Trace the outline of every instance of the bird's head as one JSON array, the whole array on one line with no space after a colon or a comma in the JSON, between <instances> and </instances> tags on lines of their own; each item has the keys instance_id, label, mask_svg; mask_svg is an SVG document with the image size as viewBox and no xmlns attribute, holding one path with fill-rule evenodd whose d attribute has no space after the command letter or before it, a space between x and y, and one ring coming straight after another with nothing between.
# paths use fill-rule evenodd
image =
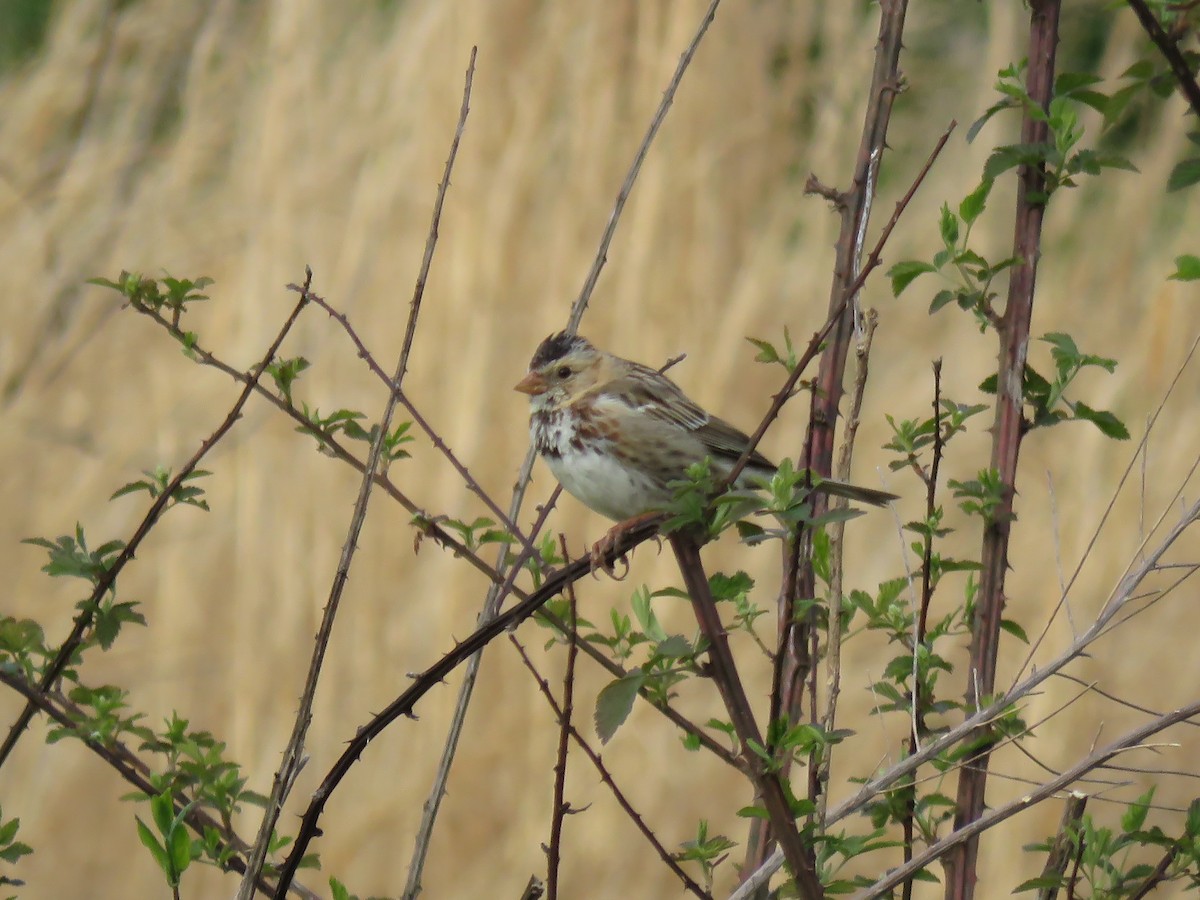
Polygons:
<instances>
[{"instance_id":1,"label":"bird's head","mask_svg":"<svg viewBox=\"0 0 1200 900\"><path fill-rule=\"evenodd\" d=\"M608 356L595 348L586 338L563 331L549 336L539 345L530 362L527 375L514 386L515 390L529 395L535 409L553 410L568 406L603 383Z\"/></svg>"}]
</instances>

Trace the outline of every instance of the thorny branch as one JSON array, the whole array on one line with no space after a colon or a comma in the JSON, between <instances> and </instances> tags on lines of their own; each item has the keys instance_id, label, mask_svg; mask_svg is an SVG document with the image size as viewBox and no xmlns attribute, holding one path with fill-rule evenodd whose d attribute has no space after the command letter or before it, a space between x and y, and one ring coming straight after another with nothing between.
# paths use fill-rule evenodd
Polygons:
<instances>
[{"instance_id":1,"label":"thorny branch","mask_svg":"<svg viewBox=\"0 0 1200 900\"><path fill-rule=\"evenodd\" d=\"M346 749L330 769L311 798L292 849L281 869L279 886L274 897L280 900L313 838L319 833L318 823L329 797L372 740L400 716L411 716L416 703L435 686L439 684L453 671L508 628L516 626L572 583L589 574L591 570L591 560L584 557L548 575L544 584L526 599L479 626L473 634L416 677L412 685L366 724L357 730ZM646 522L621 534L612 550L604 554L604 561L611 564L656 533L662 517Z\"/></svg>"},{"instance_id":2,"label":"thorny branch","mask_svg":"<svg viewBox=\"0 0 1200 900\"><path fill-rule=\"evenodd\" d=\"M999 362L990 466L998 475L1003 496L984 528L979 585L972 631L967 698L969 706L979 706L994 690L1005 590L1019 451L1024 431L1024 376L1032 317L1046 189L1044 164L1023 165L1019 171L1013 255L1019 261L1011 272L1006 307L999 324ZM1037 0L1031 4L1027 93L1044 112L1048 108L1053 91L1061 0ZM988 755L985 748L960 775L956 800L955 829L961 829L978 817L985 807ZM978 837L972 836L957 846L946 861L946 900L972 900L977 876ZM1020 141L1028 146L1047 142L1050 128L1044 115L1040 118L1024 109Z\"/></svg>"},{"instance_id":3,"label":"thorny branch","mask_svg":"<svg viewBox=\"0 0 1200 900\"><path fill-rule=\"evenodd\" d=\"M851 797L841 803L828 814L825 824L827 828L860 811L881 793L915 774L918 769L1001 716L1015 703L1029 695L1048 679L1059 675L1069 664L1082 657L1127 605L1137 599L1139 586L1152 574L1160 570L1163 557L1200 517L1200 500L1184 511L1177 522L1151 551L1145 554L1121 581L1091 625L1043 667L1032 672L968 718L939 737L926 743L916 754L905 759L865 784ZM729 900L747 900L757 886L764 885L784 861L777 849L768 860L745 880ZM932 861L923 854L902 868L907 872L900 880ZM960 838L982 833L977 821L961 832ZM1083 768L1071 779L1061 783L1059 789L1067 787L1091 769ZM941 852L951 851L958 844L942 842L938 846ZM1177 715L1176 711L1153 721L1157 723ZM1193 712L1172 721L1186 721Z\"/></svg>"},{"instance_id":4,"label":"thorny branch","mask_svg":"<svg viewBox=\"0 0 1200 900\"><path fill-rule=\"evenodd\" d=\"M93 610L114 586L120 573L133 558L142 542L157 522L160 515L202 460L230 430L240 417L242 409L307 302L307 281L300 298L260 361L246 380L245 385L226 417L153 502L132 536L110 568L101 575L68 636L63 642L51 663L46 667L37 687L38 692L45 693L57 680L80 646L93 618ZM0 767L4 763L35 713L35 705L28 701L10 729L0 750Z\"/></svg>"},{"instance_id":5,"label":"thorny branch","mask_svg":"<svg viewBox=\"0 0 1200 900\"><path fill-rule=\"evenodd\" d=\"M425 288L438 238L438 228L451 174L468 113L477 49L473 47L466 73L462 106L434 206L425 252L414 289L404 341L392 381L397 389L389 393L368 458L340 559L320 625L293 732L285 749L250 862L248 873L239 891L239 900L250 900L252 881L260 872L276 821L293 782L303 764L304 744L325 652L364 521L377 469L387 469L387 460L381 452L399 399L397 392L404 378ZM280 889L286 891L287 881L281 878Z\"/></svg>"},{"instance_id":6,"label":"thorny branch","mask_svg":"<svg viewBox=\"0 0 1200 900\"><path fill-rule=\"evenodd\" d=\"M602 781L612 793L617 803L654 849L665 865L680 878L686 890L703 900L711 900L710 895L686 873L650 829L615 782L600 756L574 725L569 725L568 732L571 738L584 753L596 769ZM538 672L527 652L514 635L509 634L509 638L556 717L561 717L561 710L547 682Z\"/></svg>"}]
</instances>

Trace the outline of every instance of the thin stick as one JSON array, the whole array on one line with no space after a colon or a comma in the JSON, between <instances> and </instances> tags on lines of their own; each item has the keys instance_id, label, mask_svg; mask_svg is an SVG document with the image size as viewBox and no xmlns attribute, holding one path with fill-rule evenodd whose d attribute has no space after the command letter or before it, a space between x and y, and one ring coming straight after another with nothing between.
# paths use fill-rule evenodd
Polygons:
<instances>
[{"instance_id":1,"label":"thin stick","mask_svg":"<svg viewBox=\"0 0 1200 900\"><path fill-rule=\"evenodd\" d=\"M135 531L114 562L99 578L68 636L63 642L39 681L37 690L43 694L57 680L82 643L84 635L93 620L93 610L108 591L113 588L120 573L133 558L136 552L180 487L194 471L200 462L230 430L241 416L242 410L267 367L308 301L307 290L312 277L309 270L307 281L299 299L265 354L246 381L245 385L226 417L181 469L152 504ZM34 715L36 707L28 700L0 747L0 768L4 764Z\"/></svg>"},{"instance_id":2,"label":"thin stick","mask_svg":"<svg viewBox=\"0 0 1200 900\"><path fill-rule=\"evenodd\" d=\"M1004 806L986 811L979 817L933 844L908 863L893 870L865 891L855 895L854 900L869 900L886 895L895 886L962 844L1008 818L1031 807L1064 789L1088 772L1120 754L1141 747L1147 738L1200 713L1200 701L1190 704L1134 729L1107 746L1090 754L1056 778L1044 783L1037 789Z\"/></svg>"},{"instance_id":3,"label":"thin stick","mask_svg":"<svg viewBox=\"0 0 1200 900\"><path fill-rule=\"evenodd\" d=\"M1006 713L1013 703L1027 696L1049 678L1059 675L1066 666L1084 654L1093 642L1104 634L1108 625L1135 596L1138 585L1159 567L1159 561L1200 516L1200 500L1185 511L1178 521L1138 566L1121 580L1111 599L1097 615L1092 625L1068 645L1059 655L1012 686L989 705L979 709L965 720L925 746L917 753L893 766L862 786L855 794L838 805L827 817L826 828L860 811L880 794L912 775L923 765ZM784 861L778 850L745 880L729 900L742 900L750 896L750 885L764 885Z\"/></svg>"},{"instance_id":4,"label":"thin stick","mask_svg":"<svg viewBox=\"0 0 1200 900\"><path fill-rule=\"evenodd\" d=\"M577 620L577 599L573 584L567 590L571 628L568 634L567 658L563 686L563 700L561 706L555 710L559 723L559 739L554 774L553 802L547 868L547 900L557 900L562 829L564 819L569 810L569 806L564 799L568 749L573 711L573 693L575 677L575 667L578 651L578 638L574 627ZM559 540L564 560L569 560L565 536L560 533Z\"/></svg>"},{"instance_id":5,"label":"thin stick","mask_svg":"<svg viewBox=\"0 0 1200 900\"><path fill-rule=\"evenodd\" d=\"M590 559L585 558L574 562L550 574L542 586L519 603L480 625L473 634L416 677L412 685L366 724L358 729L310 799L291 851L280 870L280 879L275 898L281 900L309 845L318 832L318 824L328 799L373 739L398 718L411 715L417 702L451 673L504 631L519 624L572 583L589 574L592 568ZM662 516L621 532L612 549L603 554L603 561L609 565L655 534L663 522Z\"/></svg>"},{"instance_id":6,"label":"thin stick","mask_svg":"<svg viewBox=\"0 0 1200 900\"><path fill-rule=\"evenodd\" d=\"M713 0L664 93L662 101L635 156L625 180L619 191L591 268L569 315L567 331L576 331L607 259L607 253L625 205L640 172L641 166L672 102L679 85L703 37L714 17L720 0ZM404 895L405 900L413 900L420 889L420 878L440 803L456 752L462 726L478 674L480 661L477 657L468 663L455 705L450 728L430 794L424 806ZM536 454L531 445L520 468L509 509L508 521L517 521L531 477ZM506 590L493 585L485 599L478 622L486 622L496 615ZM496 568L502 569L508 551L502 546ZM544 509L543 521L558 494L558 489ZM530 532L531 540L536 540L539 529L536 525Z\"/></svg>"},{"instance_id":7,"label":"thin stick","mask_svg":"<svg viewBox=\"0 0 1200 900\"><path fill-rule=\"evenodd\" d=\"M724 482L731 485L740 474L765 433L777 417L782 408L793 395L794 390L808 365L820 350L823 342L837 324L840 316L850 298L859 291L873 270L880 264L884 247L902 214L920 186L957 125L956 121L952 121L941 136L904 196L898 201L891 217L881 233L859 275L848 287L840 305L834 308L824 325L814 336L792 372L774 396L772 404L753 433L746 449L737 461Z\"/></svg>"},{"instance_id":8,"label":"thin stick","mask_svg":"<svg viewBox=\"0 0 1200 900\"><path fill-rule=\"evenodd\" d=\"M572 307L566 330L570 333L576 332L607 259L607 254L625 205L637 179L643 162L672 104L679 86L699 46L715 16L721 0L712 0L695 33L692 40L682 55L674 73L665 90L659 106L635 155L618 195L601 239L598 252L584 282L579 295Z\"/></svg>"},{"instance_id":9,"label":"thin stick","mask_svg":"<svg viewBox=\"0 0 1200 900\"><path fill-rule=\"evenodd\" d=\"M253 892L253 884L263 866L274 827L293 782L303 763L304 743L312 713L312 706L328 643L367 511L376 471L386 471L388 462L381 450L398 402L397 392L391 391L379 421L379 430L372 443L339 562L320 624L293 731L283 754L283 760L276 775L272 791L238 896L238 900L249 900ZM477 50L473 46L466 74L463 101L456 128L435 202L425 252L415 285L404 340L393 381L399 388L405 375L425 288L438 238L438 228L452 170L468 113L470 92ZM287 889L282 881L279 888Z\"/></svg>"},{"instance_id":10,"label":"thin stick","mask_svg":"<svg viewBox=\"0 0 1200 900\"><path fill-rule=\"evenodd\" d=\"M574 725L569 725L568 732L571 738L589 759L621 808L656 852L665 865L680 878L686 890L703 900L711 900L711 896L685 872L667 849L661 843L615 782L600 756ZM561 709L555 699L548 683L537 670L524 647L511 633L509 639L556 716L561 719Z\"/></svg>"},{"instance_id":11,"label":"thin stick","mask_svg":"<svg viewBox=\"0 0 1200 900\"><path fill-rule=\"evenodd\" d=\"M1180 51L1176 43L1164 30L1144 0L1127 0L1143 28L1167 61L1195 115L1200 116L1200 88L1195 79L1191 67Z\"/></svg>"}]
</instances>

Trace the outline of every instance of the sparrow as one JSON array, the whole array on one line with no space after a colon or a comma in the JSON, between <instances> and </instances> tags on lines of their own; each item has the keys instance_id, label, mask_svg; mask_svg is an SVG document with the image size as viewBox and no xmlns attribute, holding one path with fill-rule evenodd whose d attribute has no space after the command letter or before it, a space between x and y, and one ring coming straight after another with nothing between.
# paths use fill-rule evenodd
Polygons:
<instances>
[{"instance_id":1,"label":"sparrow","mask_svg":"<svg viewBox=\"0 0 1200 900\"><path fill-rule=\"evenodd\" d=\"M513 388L530 396L530 440L563 488L586 506L619 523L663 509L674 497L671 482L686 479L689 466L709 458L714 475L725 477L750 444L749 436L690 400L673 381L656 370L600 350L584 337L563 331L546 337L533 355L526 375ZM897 495L823 478L812 490L883 507ZM776 466L755 449L733 485L739 488L752 487L776 473Z\"/></svg>"}]
</instances>

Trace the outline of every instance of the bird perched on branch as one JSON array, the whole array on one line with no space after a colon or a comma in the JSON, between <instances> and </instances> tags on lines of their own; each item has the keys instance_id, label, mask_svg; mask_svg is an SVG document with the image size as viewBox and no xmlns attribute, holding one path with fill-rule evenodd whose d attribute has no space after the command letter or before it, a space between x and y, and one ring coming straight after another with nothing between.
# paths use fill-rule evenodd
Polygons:
<instances>
[{"instance_id":1,"label":"bird perched on branch","mask_svg":"<svg viewBox=\"0 0 1200 900\"><path fill-rule=\"evenodd\" d=\"M593 510L620 522L661 510L674 498L670 482L687 478L688 467L709 457L714 474L724 477L751 443L747 435L691 401L673 381L655 370L598 349L582 336L561 332L547 337L533 354L528 373L514 388L530 396L532 442L563 488ZM881 506L896 498L893 494L824 478L813 486L815 491ZM755 450L737 479L735 487L754 487L753 481L772 477L777 467Z\"/></svg>"}]
</instances>

